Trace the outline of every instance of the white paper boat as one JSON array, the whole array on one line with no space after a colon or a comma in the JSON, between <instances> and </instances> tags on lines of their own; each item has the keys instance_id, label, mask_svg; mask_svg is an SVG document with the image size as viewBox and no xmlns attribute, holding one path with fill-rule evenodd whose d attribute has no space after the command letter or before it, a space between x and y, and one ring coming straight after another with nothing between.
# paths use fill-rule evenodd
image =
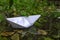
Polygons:
<instances>
[{"instance_id":1,"label":"white paper boat","mask_svg":"<svg viewBox=\"0 0 60 40\"><path fill-rule=\"evenodd\" d=\"M41 15L31 15L33 16L23 17L16 17L10 18L6 18L12 26L14 28L27 28L33 25L38 19Z\"/></svg>"},{"instance_id":2,"label":"white paper boat","mask_svg":"<svg viewBox=\"0 0 60 40\"><path fill-rule=\"evenodd\" d=\"M60 17L57 18L60 19Z\"/></svg>"}]
</instances>

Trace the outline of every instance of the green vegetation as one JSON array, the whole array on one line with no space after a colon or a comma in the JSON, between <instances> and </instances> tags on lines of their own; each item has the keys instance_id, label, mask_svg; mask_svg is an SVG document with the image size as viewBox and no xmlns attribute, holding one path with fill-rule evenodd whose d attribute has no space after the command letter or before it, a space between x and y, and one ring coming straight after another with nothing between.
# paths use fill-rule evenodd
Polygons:
<instances>
[{"instance_id":1,"label":"green vegetation","mask_svg":"<svg viewBox=\"0 0 60 40\"><path fill-rule=\"evenodd\" d=\"M23 40L31 40L35 39L35 35L36 36L36 40L58 40L60 37L60 20L56 17L59 17L60 16L60 12L57 12L56 7L54 3L49 3L48 0L42 0L44 1L40 0L0 0L0 34L4 31L6 30L10 31L8 30L13 30L9 27L11 27L11 25L7 23L6 19L4 18L9 17L23 16L36 15L36 14L41 15L41 19L40 17L39 20L32 26L35 26L29 29L27 29L27 30L22 33L21 38ZM0 36L0 40L10 40L8 38L2 37ZM33 34L30 33L34 33L37 32L39 33L40 32L41 35L37 35ZM45 33L45 30L47 33L48 34ZM47 35L45 35L44 36L44 32L45 34ZM42 29L44 31L41 31ZM28 33L27 31L28 30ZM27 38L26 39L26 37L27 37ZM40 31L39 31L39 30L40 30Z\"/></svg>"}]
</instances>

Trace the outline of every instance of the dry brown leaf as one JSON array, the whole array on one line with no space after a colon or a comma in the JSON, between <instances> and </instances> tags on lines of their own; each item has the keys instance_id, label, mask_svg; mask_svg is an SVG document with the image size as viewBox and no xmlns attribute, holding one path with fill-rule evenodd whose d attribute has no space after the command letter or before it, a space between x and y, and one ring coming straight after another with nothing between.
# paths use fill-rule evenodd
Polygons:
<instances>
[{"instance_id":1,"label":"dry brown leaf","mask_svg":"<svg viewBox=\"0 0 60 40\"><path fill-rule=\"evenodd\" d=\"M13 30L18 33L22 33L24 31L22 30Z\"/></svg>"},{"instance_id":2,"label":"dry brown leaf","mask_svg":"<svg viewBox=\"0 0 60 40\"><path fill-rule=\"evenodd\" d=\"M39 28L38 33L38 34L45 35L47 35L47 32L44 30L40 30Z\"/></svg>"},{"instance_id":3,"label":"dry brown leaf","mask_svg":"<svg viewBox=\"0 0 60 40\"><path fill-rule=\"evenodd\" d=\"M19 40L20 38L18 33L15 33L12 37L11 35L11 39L14 40Z\"/></svg>"},{"instance_id":4,"label":"dry brown leaf","mask_svg":"<svg viewBox=\"0 0 60 40\"><path fill-rule=\"evenodd\" d=\"M2 32L1 35L4 36L10 36L15 33L13 32Z\"/></svg>"}]
</instances>

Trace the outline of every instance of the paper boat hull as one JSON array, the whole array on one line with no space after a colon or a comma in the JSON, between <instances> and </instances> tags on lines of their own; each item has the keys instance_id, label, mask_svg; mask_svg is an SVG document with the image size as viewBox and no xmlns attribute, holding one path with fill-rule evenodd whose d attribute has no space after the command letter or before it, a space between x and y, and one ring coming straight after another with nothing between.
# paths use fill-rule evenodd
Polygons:
<instances>
[{"instance_id":1,"label":"paper boat hull","mask_svg":"<svg viewBox=\"0 0 60 40\"><path fill-rule=\"evenodd\" d=\"M14 23L10 21L8 22L11 24L12 28L27 28L29 27L24 27L15 23ZM32 26L32 25L31 24L31 26Z\"/></svg>"}]
</instances>

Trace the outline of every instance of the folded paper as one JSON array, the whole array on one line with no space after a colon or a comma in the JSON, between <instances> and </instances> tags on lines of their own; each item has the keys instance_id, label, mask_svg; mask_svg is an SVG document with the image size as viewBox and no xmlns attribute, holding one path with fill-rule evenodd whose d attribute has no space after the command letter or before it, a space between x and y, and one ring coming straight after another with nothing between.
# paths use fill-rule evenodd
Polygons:
<instances>
[{"instance_id":1,"label":"folded paper","mask_svg":"<svg viewBox=\"0 0 60 40\"><path fill-rule=\"evenodd\" d=\"M33 16L23 17L25 16L21 17L16 17L10 18L6 18L12 26L14 28L27 28L33 25L38 19L41 15L31 15Z\"/></svg>"},{"instance_id":2,"label":"folded paper","mask_svg":"<svg viewBox=\"0 0 60 40\"><path fill-rule=\"evenodd\" d=\"M60 17L57 18L60 19Z\"/></svg>"}]
</instances>

